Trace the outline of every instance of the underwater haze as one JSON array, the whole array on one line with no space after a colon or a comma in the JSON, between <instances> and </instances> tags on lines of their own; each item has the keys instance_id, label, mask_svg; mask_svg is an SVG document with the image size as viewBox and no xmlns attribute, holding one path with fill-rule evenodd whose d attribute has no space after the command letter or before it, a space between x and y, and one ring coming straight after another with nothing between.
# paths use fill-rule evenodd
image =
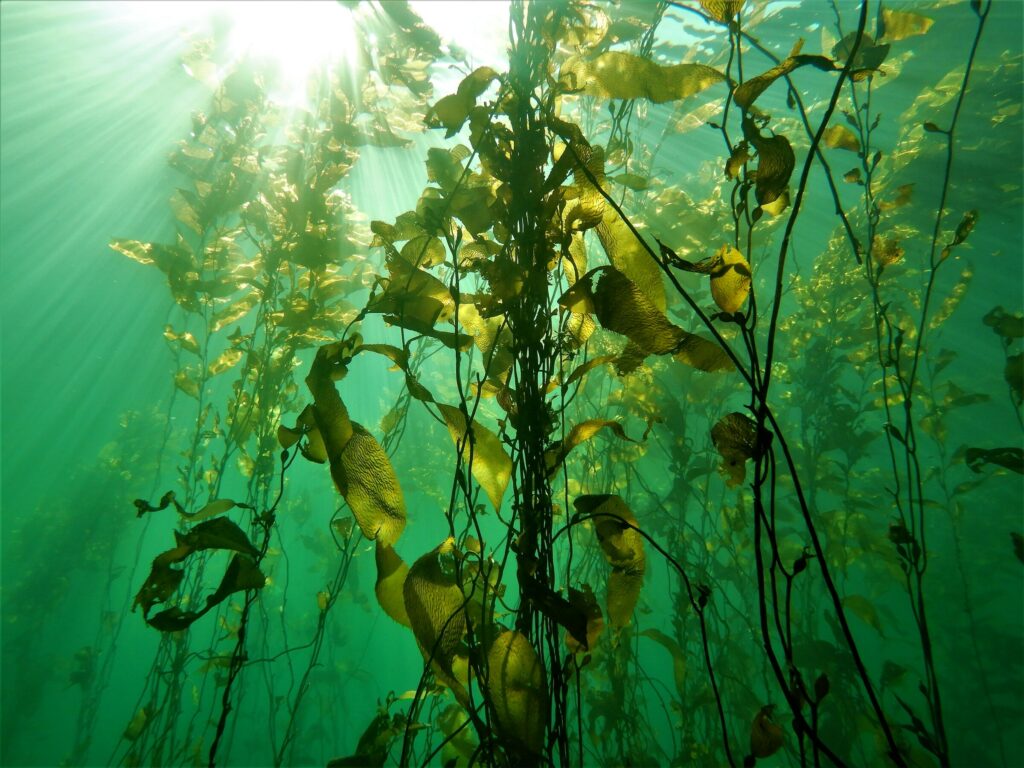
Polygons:
<instances>
[{"instance_id":1,"label":"underwater haze","mask_svg":"<svg viewBox=\"0 0 1024 768\"><path fill-rule=\"evenodd\" d=\"M172 2L2 1L0 5L0 766L624 766L1024 766L1024 4L1013 0L669 0Z\"/></svg>"}]
</instances>

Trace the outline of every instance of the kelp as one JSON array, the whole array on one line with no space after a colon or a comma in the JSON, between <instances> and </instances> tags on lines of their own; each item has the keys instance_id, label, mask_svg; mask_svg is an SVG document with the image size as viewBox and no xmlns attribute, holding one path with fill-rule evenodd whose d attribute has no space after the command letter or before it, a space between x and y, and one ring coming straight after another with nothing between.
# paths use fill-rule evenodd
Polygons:
<instances>
[{"instance_id":1,"label":"kelp","mask_svg":"<svg viewBox=\"0 0 1024 768\"><path fill-rule=\"evenodd\" d=\"M171 317L163 336L178 361L172 380L198 414L185 491L135 505L140 517L174 506L184 530L156 560L135 601L152 627L175 633L242 591L239 619L220 613L231 651L215 654L224 692L210 759L215 757L239 675L249 664L245 637L254 602L286 609L272 567L271 529L286 519L276 507L302 480L282 477L296 455L327 466L336 491L333 516L303 542L336 575L301 598L316 627L275 763L294 755L298 711L331 621L354 603L392 618L424 660L419 682L378 707L367 728L332 765L430 764L539 765L665 763L750 764L775 755L841 764L862 755L903 765L921 761L905 740L949 763L931 633L916 619L919 658L889 662L879 679L861 656L866 638L888 639L907 628L878 602L891 579L923 612L931 507L947 504L954 534L972 489L1022 471L1020 451L994 435L949 453L950 411L993 406L928 345L969 296L984 212L947 200L949 165L929 246L921 218L931 202L909 159L927 141L955 144L956 116L920 115L888 134L870 101L909 62L902 41L928 34L932 19L887 7L862 8L855 32L841 13L822 34L823 55L805 54L803 40L764 45L761 22L789 9L705 0L646 8L512 3L509 72L463 66L455 92L433 94L431 62L449 53L404 4L386 4L379 17L397 24L386 50L359 53L374 74L358 87L338 81L323 92L316 116L271 147L254 138L235 152L220 128L266 109L259 78L239 76L227 83L174 162L198 179L170 199L180 232L172 245L115 239L113 249L164 274L186 322ZM412 208L388 220L357 217L338 187L366 145L421 154L427 180ZM1023 396L1019 314L998 307L983 318L1004 351L1003 376L1018 410ZM650 652L671 666L672 686L659 686L674 739L660 739L643 698ZM674 144L683 121L719 135L723 145L694 161ZM360 426L365 370L384 362L387 385L373 388L385 416ZM219 585L205 596L192 569L212 548L230 556ZM347 575L355 555L374 549L374 606ZM822 202L837 215L834 237L815 238L802 217ZM697 43L680 56L665 26L698 17ZM447 143L422 150L404 136L418 125L444 130ZM263 496L219 492L234 464ZM895 698L916 666L922 699ZM148 708L129 740L134 746L153 726ZM926 475L921 464L927 439L940 460ZM203 456L209 440L224 441L223 461ZM877 450L893 465L865 472ZM246 514L248 533L227 518L236 509ZM415 508L408 520L403 487L414 489ZM227 406L210 409L228 386Z\"/></svg>"}]
</instances>

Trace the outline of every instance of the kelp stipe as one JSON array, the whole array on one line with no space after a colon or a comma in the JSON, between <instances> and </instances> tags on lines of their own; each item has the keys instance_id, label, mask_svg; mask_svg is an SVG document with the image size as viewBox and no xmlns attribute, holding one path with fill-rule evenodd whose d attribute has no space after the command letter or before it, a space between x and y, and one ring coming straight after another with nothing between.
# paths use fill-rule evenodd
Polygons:
<instances>
[{"instance_id":1,"label":"kelp stipe","mask_svg":"<svg viewBox=\"0 0 1024 768\"><path fill-rule=\"evenodd\" d=\"M926 614L927 532L948 521L965 585L959 530L962 500L978 483L953 485L957 455L947 450L947 412L981 401L938 375L953 359L927 344L966 293L970 271L951 289L938 278L985 225L984 215L968 208L952 229L946 221L958 122L991 4L971 3L976 26L951 116L897 124L903 155L882 148L886 134L872 100L907 38L928 34L931 18L864 2L852 30L840 4L819 46L794 38L780 59L759 35L779 10L743 1L648 5L634 14L596 4L514 2L510 11L508 72L466 66L454 93L433 94L425 72L447 54L406 6L394 3L362 31L391 29L382 55L365 57L363 90L339 77L323 81L316 108L273 140L260 76L242 66L226 80L175 161L192 181L171 202L182 229L174 247L116 240L117 251L163 270L191 325L168 326L167 340L197 361L178 370L175 385L198 404L177 495L136 502L140 515L180 516L174 547L158 557L137 598L148 623L167 636L129 730L123 760L228 763L241 693L258 685L253 669L289 657L287 576L274 569L272 549L305 501L294 498L293 461L323 464L337 514L312 525L333 538L305 666L283 695L265 673L273 764L300 761L302 711L341 596L351 592L357 554L373 548L378 612L405 629L408 649L424 658L421 677L364 710L365 731L333 765L413 765L753 764L785 753L792 764L950 764L957 753L942 712L943 674ZM455 141L425 151L427 183L413 209L361 231L353 207L338 191L365 142L398 150L404 143L384 116L397 102ZM904 216L913 198L905 160L940 138L945 144L944 180L929 210L931 237ZM402 392L378 424L353 419L363 375L383 362ZM874 646L897 622L881 598L892 583L909 594L915 650L880 660ZM707 60L664 63L654 53L682 18L694 22ZM991 313L984 321L1005 339L1005 379L1019 419L1020 379L1013 313ZM686 145L704 161L657 169L659 153L697 125L721 146ZM194 710L182 701L185 669L197 657L222 670L221 691L195 688ZM1019 455L1002 446L973 446L960 453L975 472L989 465L1019 471ZM808 232L804 218L818 204L836 212L830 238ZM191 652L209 612L229 634ZM231 559L203 589L209 549L227 549ZM939 466L926 468L922 435L933 439ZM938 522L930 505L937 490L952 514ZM675 105L674 118L659 125L651 105ZM229 392L214 378L230 369L239 373ZM840 178L832 168L846 156L857 163Z\"/></svg>"}]
</instances>

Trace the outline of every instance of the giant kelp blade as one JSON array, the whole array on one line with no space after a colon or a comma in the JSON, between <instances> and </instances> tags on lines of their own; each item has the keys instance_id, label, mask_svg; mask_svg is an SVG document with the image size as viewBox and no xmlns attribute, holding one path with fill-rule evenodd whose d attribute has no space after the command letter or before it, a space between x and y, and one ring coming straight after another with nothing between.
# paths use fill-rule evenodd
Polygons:
<instances>
[{"instance_id":1,"label":"giant kelp blade","mask_svg":"<svg viewBox=\"0 0 1024 768\"><path fill-rule=\"evenodd\" d=\"M383 768L392 744L403 731L404 720L398 715L391 715L382 707L361 735L354 754L346 757L330 760L327 764L327 768Z\"/></svg>"},{"instance_id":2,"label":"giant kelp blade","mask_svg":"<svg viewBox=\"0 0 1024 768\"><path fill-rule=\"evenodd\" d=\"M840 124L835 124L828 127L821 137L826 146L833 148L843 149L857 153L860 151L860 142L853 132L848 128Z\"/></svg>"},{"instance_id":3,"label":"giant kelp blade","mask_svg":"<svg viewBox=\"0 0 1024 768\"><path fill-rule=\"evenodd\" d=\"M206 611L221 602L230 595L236 592L263 588L266 583L266 577L252 559L242 555L235 554L232 558L221 582L215 593L207 598Z\"/></svg>"},{"instance_id":4,"label":"giant kelp blade","mask_svg":"<svg viewBox=\"0 0 1024 768\"><path fill-rule=\"evenodd\" d=\"M384 450L372 434L356 422L352 422L353 435L338 455L331 457L331 474L339 491L348 503L364 536L391 545L397 541L405 527L406 513L404 498L392 465Z\"/></svg>"},{"instance_id":5,"label":"giant kelp blade","mask_svg":"<svg viewBox=\"0 0 1024 768\"><path fill-rule=\"evenodd\" d=\"M733 370L735 367L728 355L717 343L694 334L686 334L673 354L673 358L679 362L706 372L717 372Z\"/></svg>"},{"instance_id":6,"label":"giant kelp blade","mask_svg":"<svg viewBox=\"0 0 1024 768\"><path fill-rule=\"evenodd\" d=\"M1018 447L1002 447L992 449L968 448L965 453L965 460L971 470L977 473L986 465L993 464L1024 475L1024 450Z\"/></svg>"},{"instance_id":7,"label":"giant kelp blade","mask_svg":"<svg viewBox=\"0 0 1024 768\"><path fill-rule=\"evenodd\" d=\"M451 319L454 312L455 302L447 286L440 280L424 270L413 266L400 257L389 256L386 262L391 276L386 282L386 289L366 307L369 312L393 315L430 327L436 323Z\"/></svg>"},{"instance_id":8,"label":"giant kelp blade","mask_svg":"<svg viewBox=\"0 0 1024 768\"><path fill-rule=\"evenodd\" d=\"M425 659L433 663L435 671L443 682L450 687L461 701L466 698L465 688L456 678L453 664L466 629L465 596L454 575L454 566L451 562L453 545L449 540L419 558L408 571L403 588L404 605L416 640Z\"/></svg>"},{"instance_id":9,"label":"giant kelp blade","mask_svg":"<svg viewBox=\"0 0 1024 768\"><path fill-rule=\"evenodd\" d=\"M375 559L377 574L375 593L379 603L387 615L398 623L410 628L412 627L404 602L404 584L410 569L392 547L377 540L375 550Z\"/></svg>"},{"instance_id":10,"label":"giant kelp blade","mask_svg":"<svg viewBox=\"0 0 1024 768\"><path fill-rule=\"evenodd\" d=\"M347 410L335 386L335 377L344 374L343 351L339 343L320 346L305 382L314 399L313 405L304 410L299 420L307 429L315 427L322 442L325 457L338 456L345 445L351 437L353 429Z\"/></svg>"},{"instance_id":11,"label":"giant kelp blade","mask_svg":"<svg viewBox=\"0 0 1024 768\"><path fill-rule=\"evenodd\" d=\"M487 685L494 711L498 731L505 743L512 747L512 753L540 754L543 748L548 703L544 671L540 660L526 636L516 631L506 631L496 638L488 652L488 670Z\"/></svg>"},{"instance_id":12,"label":"giant kelp blade","mask_svg":"<svg viewBox=\"0 0 1024 768\"><path fill-rule=\"evenodd\" d=\"M758 157L755 196L760 206L765 206L778 200L787 192L789 180L795 167L795 155L787 138L781 135L764 137L749 116L743 118L742 127L745 139L757 149Z\"/></svg>"},{"instance_id":13,"label":"giant kelp blade","mask_svg":"<svg viewBox=\"0 0 1024 768\"><path fill-rule=\"evenodd\" d=\"M715 302L722 311L731 314L739 311L749 294L751 286L751 275L750 266L743 254L729 245L723 245L716 254L710 271L712 296Z\"/></svg>"},{"instance_id":14,"label":"giant kelp blade","mask_svg":"<svg viewBox=\"0 0 1024 768\"><path fill-rule=\"evenodd\" d=\"M818 55L796 55L787 58L771 69L740 84L734 91L733 96L736 103L745 110L749 109L756 99L778 78L788 74L797 68L807 65L811 65L819 69L830 71L835 68L834 63L826 57Z\"/></svg>"},{"instance_id":15,"label":"giant kelp blade","mask_svg":"<svg viewBox=\"0 0 1024 768\"><path fill-rule=\"evenodd\" d=\"M725 79L721 72L709 66L692 63L663 66L643 57L619 51L609 51L589 60L576 56L569 58L562 67L559 80L572 92L603 98L630 99L643 98L658 103L683 99L696 94Z\"/></svg>"},{"instance_id":16,"label":"giant kelp blade","mask_svg":"<svg viewBox=\"0 0 1024 768\"><path fill-rule=\"evenodd\" d=\"M575 447L592 438L602 430L607 429L624 441L634 442L625 432L621 424L615 420L597 419L590 419L573 426L563 439L545 453L545 461L549 473L556 470Z\"/></svg>"},{"instance_id":17,"label":"giant kelp blade","mask_svg":"<svg viewBox=\"0 0 1024 768\"><path fill-rule=\"evenodd\" d=\"M178 562L186 557L192 552L188 546L180 546L163 553L155 558L152 564L150 573L134 599L132 610L141 605L144 617L156 603L164 602L176 593L184 577L184 570L172 568L171 563Z\"/></svg>"},{"instance_id":18,"label":"giant kelp blade","mask_svg":"<svg viewBox=\"0 0 1024 768\"><path fill-rule=\"evenodd\" d=\"M618 631L629 624L639 596L646 567L646 559L643 538L636 529L638 523L632 512L623 500L615 495L586 495L577 498L573 503L578 515L589 516L606 560L612 568L607 585L607 611L610 625Z\"/></svg>"},{"instance_id":19,"label":"giant kelp blade","mask_svg":"<svg viewBox=\"0 0 1024 768\"><path fill-rule=\"evenodd\" d=\"M745 0L699 0L701 6L708 15L713 19L721 23L727 23L734 19L736 15L743 7Z\"/></svg>"},{"instance_id":20,"label":"giant kelp blade","mask_svg":"<svg viewBox=\"0 0 1024 768\"><path fill-rule=\"evenodd\" d=\"M916 13L882 7L881 12L882 23L879 36L893 42L905 39L909 37L926 34L934 23L932 19Z\"/></svg>"},{"instance_id":21,"label":"giant kelp blade","mask_svg":"<svg viewBox=\"0 0 1024 768\"><path fill-rule=\"evenodd\" d=\"M750 754L756 758L766 758L778 751L782 747L784 740L783 731L772 719L773 705L767 705L759 711L752 722L750 738Z\"/></svg>"},{"instance_id":22,"label":"giant kelp blade","mask_svg":"<svg viewBox=\"0 0 1024 768\"><path fill-rule=\"evenodd\" d=\"M370 539L379 539L386 544L392 544L398 540L405 526L406 514L404 498L387 454L373 436L365 428L349 419L347 410L333 381L345 374L345 354L355 348L355 344L345 348L337 343L321 347L305 380L314 398L313 414L329 460L331 474L337 488L350 507L364 536Z\"/></svg>"},{"instance_id":23,"label":"giant kelp blade","mask_svg":"<svg viewBox=\"0 0 1024 768\"><path fill-rule=\"evenodd\" d=\"M666 307L666 300L661 270L642 244L625 223L613 209L609 208L605 212L602 222L597 228L598 236L611 264L631 281L648 301L658 310L664 312Z\"/></svg>"},{"instance_id":24,"label":"giant kelp blade","mask_svg":"<svg viewBox=\"0 0 1024 768\"><path fill-rule=\"evenodd\" d=\"M463 445L462 457L470 466L473 477L487 495L495 510L500 510L502 500L512 474L512 462L505 450L500 439L490 430L473 420L467 429L466 417L459 408L443 404L437 405L447 425L452 439L456 446Z\"/></svg>"},{"instance_id":25,"label":"giant kelp blade","mask_svg":"<svg viewBox=\"0 0 1024 768\"><path fill-rule=\"evenodd\" d=\"M745 477L745 462L756 455L756 423L743 413L733 412L721 418L711 429L712 440L722 459L722 470L728 477L727 484L731 487L741 484Z\"/></svg>"},{"instance_id":26,"label":"giant kelp blade","mask_svg":"<svg viewBox=\"0 0 1024 768\"><path fill-rule=\"evenodd\" d=\"M602 266L589 271L560 298L559 303L568 308L580 307L584 311L590 306L604 328L626 336L648 354L667 354L673 352L686 335L684 331L671 323L630 279L613 266Z\"/></svg>"},{"instance_id":27,"label":"giant kelp blade","mask_svg":"<svg viewBox=\"0 0 1024 768\"><path fill-rule=\"evenodd\" d=\"M219 517L198 524L188 531L182 538L182 543L186 544L193 551L197 551L209 549L223 549L244 554L254 558L259 556L259 552L250 541L248 537L235 522L223 517Z\"/></svg>"}]
</instances>

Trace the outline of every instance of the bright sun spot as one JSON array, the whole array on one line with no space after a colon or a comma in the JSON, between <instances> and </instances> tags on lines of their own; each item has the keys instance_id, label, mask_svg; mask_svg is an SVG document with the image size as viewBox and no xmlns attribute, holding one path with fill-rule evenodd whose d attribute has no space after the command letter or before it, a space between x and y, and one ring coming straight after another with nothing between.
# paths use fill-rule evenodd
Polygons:
<instances>
[{"instance_id":1,"label":"bright sun spot","mask_svg":"<svg viewBox=\"0 0 1024 768\"><path fill-rule=\"evenodd\" d=\"M280 96L287 101L302 100L305 96L307 79L311 73L332 62L343 61L354 62L356 49L355 30L351 12L340 4L321 0L247 1L234 0L220 5L218 10L230 12L230 26L228 37L228 55L236 60L246 55L273 60L278 73Z\"/></svg>"},{"instance_id":2,"label":"bright sun spot","mask_svg":"<svg viewBox=\"0 0 1024 768\"><path fill-rule=\"evenodd\" d=\"M184 35L213 33L224 42L227 59L234 61L248 56L269 62L276 72L275 96L284 103L299 104L305 100L309 74L333 62L345 62L352 66L356 60L356 31L352 11L334 0L208 0L204 2L181 2L177 0L148 0L131 4L135 25L142 19L145 26L179 30Z\"/></svg>"}]
</instances>

